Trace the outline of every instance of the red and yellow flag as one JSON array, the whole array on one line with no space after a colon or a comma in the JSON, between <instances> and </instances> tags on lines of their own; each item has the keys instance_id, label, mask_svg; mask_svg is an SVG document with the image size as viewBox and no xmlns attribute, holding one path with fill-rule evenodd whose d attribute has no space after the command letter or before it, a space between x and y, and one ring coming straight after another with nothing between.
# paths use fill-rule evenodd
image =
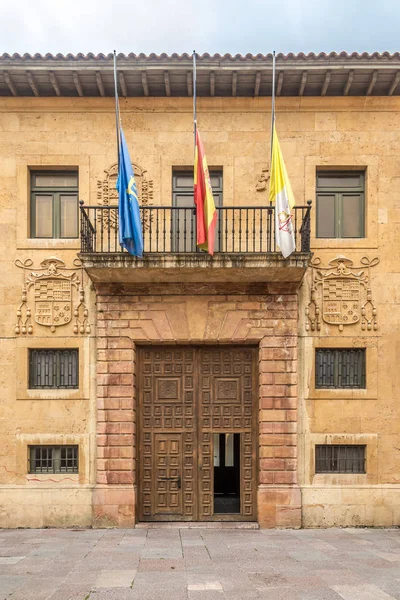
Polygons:
<instances>
[{"instance_id":1,"label":"red and yellow flag","mask_svg":"<svg viewBox=\"0 0 400 600\"><path fill-rule=\"evenodd\" d=\"M196 129L196 140L194 170L194 200L196 205L197 227L197 245L202 249L207 251L212 256L214 252L215 235L217 216L208 167L203 145L200 136L198 129Z\"/></svg>"}]
</instances>

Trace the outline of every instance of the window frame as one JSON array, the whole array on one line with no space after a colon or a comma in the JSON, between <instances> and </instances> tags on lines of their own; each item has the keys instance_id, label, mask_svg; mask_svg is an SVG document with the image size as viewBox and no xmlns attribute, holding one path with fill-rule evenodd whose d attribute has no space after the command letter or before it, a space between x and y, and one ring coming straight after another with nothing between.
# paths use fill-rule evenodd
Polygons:
<instances>
[{"instance_id":1,"label":"window frame","mask_svg":"<svg viewBox=\"0 0 400 600\"><path fill-rule=\"evenodd\" d=\"M186 198L192 198L193 202L193 209L195 209L194 196L194 190L193 183L186 186L178 186L176 182L179 177L191 177L193 180L193 170L187 170L180 168L172 168L172 207L178 207L177 198L178 196L182 196ZM216 186L212 186L213 195L218 217L217 232L221 226L221 211L218 211L218 207L223 207L223 169L213 168L215 169L209 169L210 179L217 176L219 179L219 184ZM180 240L173 236L172 239L172 247L174 252L179 251ZM177 221L177 215L178 211L173 211L173 230L176 230L179 225L179 220ZM192 246L192 251L195 252L200 251L196 245L196 232L194 231ZM219 252L219 239L217 233L215 241L215 252ZM184 244L186 248L186 240Z\"/></svg>"},{"instance_id":2,"label":"window frame","mask_svg":"<svg viewBox=\"0 0 400 600\"><path fill-rule=\"evenodd\" d=\"M316 230L315 234L317 239L341 239L345 240L356 239L365 239L366 235L366 225L365 221L366 213L365 203L366 191L366 170L336 170L328 171L317 168L316 175ZM343 235L343 210L344 196L351 196L349 195L360 196L360 210L359 220L361 235L356 237ZM334 196L334 236L321 236L318 232L319 216L320 212L319 203L319 197L325 197L328 196ZM345 179L355 175L359 175L362 181L361 185L357 187L336 186L329 186L322 188L318 186L318 178L322 176L340 179Z\"/></svg>"},{"instance_id":3,"label":"window frame","mask_svg":"<svg viewBox=\"0 0 400 600\"><path fill-rule=\"evenodd\" d=\"M79 239L79 173L77 169L49 171L33 170L30 171L30 237L34 239ZM40 195L52 197L52 236L40 236L36 235L37 226L36 217L36 197ZM61 236L61 196L65 196L76 197L76 208L77 228L75 236ZM46 176L52 176L68 174L76 174L77 180L77 185L61 187L53 186L39 186L35 185L35 179L37 175Z\"/></svg>"},{"instance_id":4,"label":"window frame","mask_svg":"<svg viewBox=\"0 0 400 600\"><path fill-rule=\"evenodd\" d=\"M315 474L348 475L363 475L367 474L367 444L316 444L314 453L315 465ZM361 464L362 462L362 470L353 470L348 469L340 470L340 464L343 460L346 468L346 460L352 460ZM346 457L346 450L350 449L354 450L354 448L363 449L362 458ZM323 461L326 465L337 463L337 469L322 469L320 466ZM331 449L331 456L328 456L329 452L326 452L325 457L318 456L318 451L322 449L322 448ZM336 449L338 454L334 456ZM339 456L343 452L345 456Z\"/></svg>"},{"instance_id":5,"label":"window frame","mask_svg":"<svg viewBox=\"0 0 400 600\"><path fill-rule=\"evenodd\" d=\"M343 348L319 347L315 349L315 390L328 390L337 389L342 390L346 389L361 390L365 390L367 387L366 374L367 352L367 348ZM339 365L344 363L340 359L341 353L349 353L357 354L363 358L360 366L361 372L359 376L360 381L360 385L354 385L353 381L351 385L341 384L340 386L341 380L344 376L340 371ZM324 352L333 354L333 372L332 377L333 381L333 385L327 385L325 381L323 385L319 383L319 373L318 368L319 366L318 355Z\"/></svg>"},{"instance_id":6,"label":"window frame","mask_svg":"<svg viewBox=\"0 0 400 600\"><path fill-rule=\"evenodd\" d=\"M28 348L28 390L43 390L41 389L51 390L62 389L75 390L79 389L79 348ZM53 385L39 385L35 382L38 378L37 362L34 364L34 355L40 353L53 354L52 363L53 361ZM62 353L67 354L75 355L76 374L75 375L76 384L66 385L61 385L62 369L61 357ZM54 371L54 361L55 363L55 374ZM36 371L34 370L36 366Z\"/></svg>"},{"instance_id":7,"label":"window frame","mask_svg":"<svg viewBox=\"0 0 400 600\"><path fill-rule=\"evenodd\" d=\"M28 473L33 474L64 474L68 473L73 474L79 474L79 445L75 444L69 445L36 445L28 445ZM37 450L44 451L51 451L51 457L38 459L34 456ZM36 461L46 460L51 463L51 467L40 467L36 466ZM74 463L72 469L67 466L62 470L61 464L63 460L67 461L71 459ZM74 455L68 459L68 455L64 459L62 456L63 449L67 455L67 453L72 449Z\"/></svg>"}]
</instances>

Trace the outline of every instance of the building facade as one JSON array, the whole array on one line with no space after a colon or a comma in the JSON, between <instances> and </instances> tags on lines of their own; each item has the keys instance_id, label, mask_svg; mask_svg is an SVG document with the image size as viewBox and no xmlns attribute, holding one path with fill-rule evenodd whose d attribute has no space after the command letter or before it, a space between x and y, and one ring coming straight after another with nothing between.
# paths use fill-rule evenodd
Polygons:
<instances>
[{"instance_id":1,"label":"building facade","mask_svg":"<svg viewBox=\"0 0 400 600\"><path fill-rule=\"evenodd\" d=\"M195 215L193 207L193 86L190 56L120 56L118 60L121 117L138 185L145 245L143 260L129 256L118 244L117 171L112 56L0 56L0 206L1 210L0 527L133 526L140 521L255 521L262 527L397 525L400 517L400 411L399 407L400 295L400 158L400 57L387 54L360 55L277 55L277 130L295 197L296 252L284 261L275 242L274 208L268 201L272 74L272 56L203 56L198 58L198 121L207 155L218 213L216 252L213 258L195 249Z\"/></svg>"}]
</instances>

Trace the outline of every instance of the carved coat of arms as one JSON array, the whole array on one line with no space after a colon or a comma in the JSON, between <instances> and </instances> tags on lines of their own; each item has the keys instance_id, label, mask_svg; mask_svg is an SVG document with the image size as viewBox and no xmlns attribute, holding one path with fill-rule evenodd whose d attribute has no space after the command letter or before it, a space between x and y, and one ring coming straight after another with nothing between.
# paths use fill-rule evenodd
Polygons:
<instances>
[{"instance_id":1,"label":"carved coat of arms","mask_svg":"<svg viewBox=\"0 0 400 600\"><path fill-rule=\"evenodd\" d=\"M270 171L269 167L264 167L266 168L262 168L260 175L257 178L256 187L256 191L263 191L268 189L268 184L270 177Z\"/></svg>"},{"instance_id":2,"label":"carved coat of arms","mask_svg":"<svg viewBox=\"0 0 400 600\"><path fill-rule=\"evenodd\" d=\"M370 284L370 269L379 263L379 259L374 257L371 261L368 257L362 257L359 266L354 266L353 261L343 256L339 257L330 261L326 267L322 266L320 258L315 258L311 263L312 270L311 293L311 299L306 308L306 315L308 319L306 326L306 330L321 330L321 319L329 325L337 325L341 332L346 325L353 325L361 321L361 329L366 330L377 330L377 310L372 300L372 294Z\"/></svg>"},{"instance_id":3,"label":"carved coat of arms","mask_svg":"<svg viewBox=\"0 0 400 600\"><path fill-rule=\"evenodd\" d=\"M105 176L103 180L97 180L97 186L98 190L97 195L99 203L105 206L118 206L118 192L116 188L116 184L118 175L118 163L114 163L104 170ZM139 203L142 206L148 206L152 204L153 198L153 180L147 179L147 171L136 163L132 163L138 195ZM112 211L108 214L103 214L103 222L110 218L110 227L116 227L116 212ZM148 226L149 216L147 212L143 217L145 229Z\"/></svg>"},{"instance_id":4,"label":"carved coat of arms","mask_svg":"<svg viewBox=\"0 0 400 600\"><path fill-rule=\"evenodd\" d=\"M79 258L74 261L74 269L69 269L62 260L55 257L52 257L41 262L40 267L32 271L33 261L29 258L23 262L18 259L15 263L17 267L24 269L25 275L22 291L22 300L17 312L17 323L15 329L16 334L33 333L32 315L34 322L42 326L49 327L51 332L55 332L57 327L67 325L74 317L74 333L90 333L90 326L88 322L88 310L85 304L83 284L83 271ZM33 297L33 316L31 307L32 295Z\"/></svg>"}]
</instances>

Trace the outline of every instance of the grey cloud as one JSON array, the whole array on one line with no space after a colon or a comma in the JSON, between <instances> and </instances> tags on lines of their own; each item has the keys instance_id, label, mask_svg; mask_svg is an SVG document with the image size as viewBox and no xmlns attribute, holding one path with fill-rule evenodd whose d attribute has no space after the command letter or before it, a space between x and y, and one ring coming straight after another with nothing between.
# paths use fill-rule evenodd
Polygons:
<instances>
[{"instance_id":1,"label":"grey cloud","mask_svg":"<svg viewBox=\"0 0 400 600\"><path fill-rule=\"evenodd\" d=\"M256 0L163 0L115 0L106 2L102 0L21 0L7 3L3 0L0 27L0 52L53 52L111 52L114 48L120 52L157 52L190 52L195 48L198 52L265 53L275 49L282 52L337 51L398 51L398 24L400 20L400 4L395 0L389 0L379 3L374 0Z\"/></svg>"}]
</instances>

